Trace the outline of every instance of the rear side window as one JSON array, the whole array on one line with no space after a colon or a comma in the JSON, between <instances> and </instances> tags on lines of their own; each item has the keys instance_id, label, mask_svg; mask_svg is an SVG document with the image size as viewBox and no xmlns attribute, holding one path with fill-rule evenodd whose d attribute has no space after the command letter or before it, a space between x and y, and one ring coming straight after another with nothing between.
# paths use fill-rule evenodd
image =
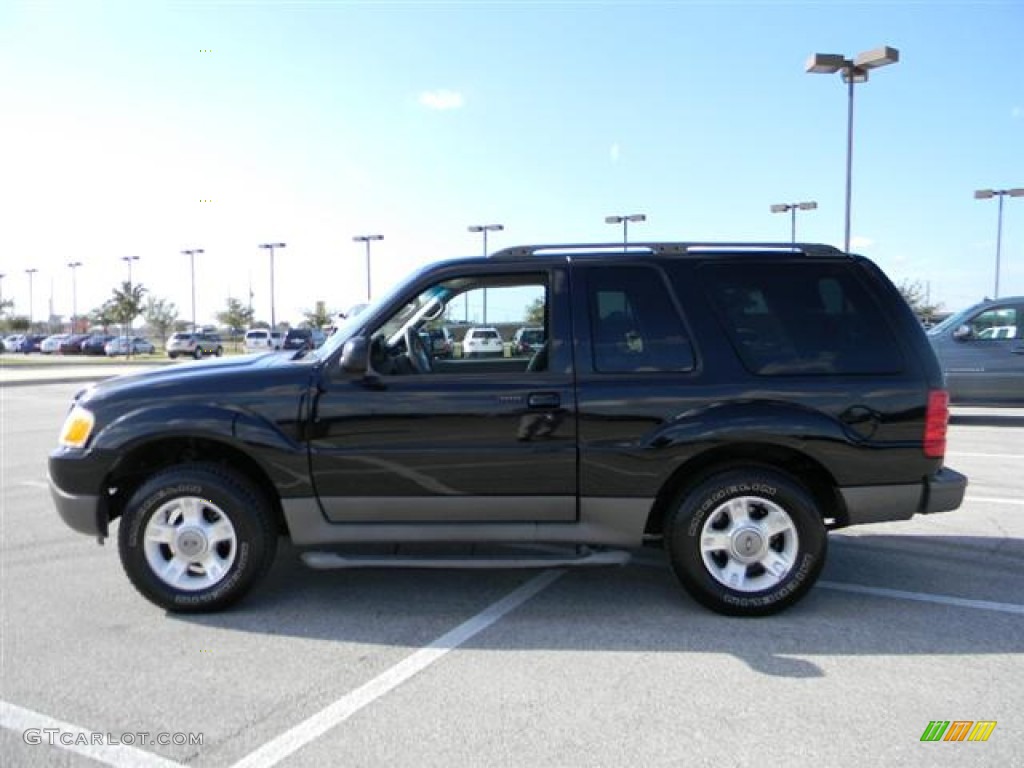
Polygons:
<instances>
[{"instance_id":1,"label":"rear side window","mask_svg":"<svg viewBox=\"0 0 1024 768\"><path fill-rule=\"evenodd\" d=\"M731 342L746 368L757 375L782 375L889 374L900 372L904 364L897 344L877 304L857 277L854 265L806 262L798 263L731 262L702 265L699 272Z\"/></svg>"},{"instance_id":2,"label":"rear side window","mask_svg":"<svg viewBox=\"0 0 1024 768\"><path fill-rule=\"evenodd\" d=\"M687 371L695 368L693 350L681 318L673 302L661 273L654 268L638 266L591 268L586 275L591 339L595 371L611 373L677 371Z\"/></svg>"}]
</instances>

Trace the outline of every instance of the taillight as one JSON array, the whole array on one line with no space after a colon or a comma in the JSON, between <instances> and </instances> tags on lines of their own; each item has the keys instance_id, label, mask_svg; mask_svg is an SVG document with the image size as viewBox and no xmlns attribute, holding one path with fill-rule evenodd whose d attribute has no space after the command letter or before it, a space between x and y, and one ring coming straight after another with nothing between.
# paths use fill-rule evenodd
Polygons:
<instances>
[{"instance_id":1,"label":"taillight","mask_svg":"<svg viewBox=\"0 0 1024 768\"><path fill-rule=\"evenodd\" d=\"M925 424L923 447L924 455L929 458L943 458L946 450L946 440L949 411L949 396L946 390L934 390L929 392Z\"/></svg>"}]
</instances>

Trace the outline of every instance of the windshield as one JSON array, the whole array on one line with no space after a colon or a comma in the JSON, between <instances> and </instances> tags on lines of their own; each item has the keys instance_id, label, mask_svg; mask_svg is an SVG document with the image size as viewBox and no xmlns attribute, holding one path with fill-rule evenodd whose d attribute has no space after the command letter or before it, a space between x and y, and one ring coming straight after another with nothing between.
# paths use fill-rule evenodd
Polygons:
<instances>
[{"instance_id":1,"label":"windshield","mask_svg":"<svg viewBox=\"0 0 1024 768\"><path fill-rule=\"evenodd\" d=\"M927 330L927 335L932 336L939 335L950 329L963 324L970 315L975 312L978 307L983 305L978 304L953 314L938 324Z\"/></svg>"}]
</instances>

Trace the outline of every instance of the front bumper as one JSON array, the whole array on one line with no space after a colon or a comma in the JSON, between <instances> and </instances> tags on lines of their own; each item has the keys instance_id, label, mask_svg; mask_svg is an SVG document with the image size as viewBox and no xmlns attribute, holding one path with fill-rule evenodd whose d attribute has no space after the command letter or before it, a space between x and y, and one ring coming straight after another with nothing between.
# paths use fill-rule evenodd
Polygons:
<instances>
[{"instance_id":1,"label":"front bumper","mask_svg":"<svg viewBox=\"0 0 1024 768\"><path fill-rule=\"evenodd\" d=\"M80 452L57 449L50 454L48 464L48 483L55 506L62 520L76 532L105 538L108 534L109 510L109 500L98 480L106 475L109 456L99 456L94 452Z\"/></svg>"},{"instance_id":2,"label":"front bumper","mask_svg":"<svg viewBox=\"0 0 1024 768\"><path fill-rule=\"evenodd\" d=\"M968 482L966 476L944 466L933 475L925 478L921 483L896 485L849 487L839 489L846 508L846 525L856 525L909 519L915 514L927 514L954 510L961 506Z\"/></svg>"}]
</instances>

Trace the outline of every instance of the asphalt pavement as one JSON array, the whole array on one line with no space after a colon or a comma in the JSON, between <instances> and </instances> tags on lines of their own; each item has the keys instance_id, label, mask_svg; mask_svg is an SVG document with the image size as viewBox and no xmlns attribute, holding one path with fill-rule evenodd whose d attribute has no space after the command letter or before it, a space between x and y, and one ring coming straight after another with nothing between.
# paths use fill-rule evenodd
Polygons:
<instances>
[{"instance_id":1,"label":"asphalt pavement","mask_svg":"<svg viewBox=\"0 0 1024 768\"><path fill-rule=\"evenodd\" d=\"M77 382L0 388L0 764L15 766L258 766L563 767L588 766L910 766L1021 765L1024 752L1024 475L1024 410L954 409L946 462L971 479L965 503L958 511L834 532L823 577L806 599L781 615L752 621L712 615L685 597L658 550L642 551L627 566L586 570L499 571L311 571L302 565L295 548L284 543L269 576L237 609L207 616L176 616L159 610L135 593L118 563L116 537L103 546L68 529L56 516L46 485L46 458ZM996 723L985 742L921 742L934 721Z\"/></svg>"}]
</instances>

